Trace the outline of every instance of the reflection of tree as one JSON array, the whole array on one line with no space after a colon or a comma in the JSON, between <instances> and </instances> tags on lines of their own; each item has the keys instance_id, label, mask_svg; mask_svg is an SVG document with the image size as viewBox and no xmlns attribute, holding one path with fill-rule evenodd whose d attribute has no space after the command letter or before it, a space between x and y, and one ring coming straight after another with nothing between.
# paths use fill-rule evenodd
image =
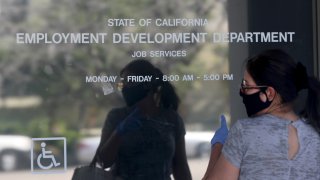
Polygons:
<instances>
[{"instance_id":1,"label":"reflection of tree","mask_svg":"<svg viewBox=\"0 0 320 180\"><path fill-rule=\"evenodd\" d=\"M188 49L188 58L177 58L173 61L153 61L167 72L183 72L183 68L192 71L198 71L189 66L205 44L113 44L109 42L105 44L96 44L84 45L78 44L44 45L15 45L15 32L45 32L49 33L58 32L106 32L110 34L114 32L148 32L152 33L159 32L205 32L204 27L184 27L154 28L136 27L132 28L124 27L107 27L105 22L107 18L198 18L207 18L214 7L214 1L207 0L203 1L185 0L165 0L161 1L141 0L132 1L118 0L74 0L70 1L64 0L24 0L24 6L15 6L15 3L23 0L4 0L6 5L16 10L8 12L13 17L22 8L26 11L19 21L13 20L7 16L0 17L1 23L0 35L3 40L0 44L0 70L3 81L1 95L8 96L40 95L44 100L41 107L48 117L48 124L53 134L58 124L65 124L68 128L78 130L85 126L84 122L92 111L98 113L107 109L121 101L117 95L104 97L103 98L100 87L85 83L85 75L98 75L102 73L111 75L118 74L119 70L130 61L129 55L135 50L171 50ZM185 95L190 89L194 91L194 87L190 84L186 89L184 85L176 84L180 94Z\"/></svg>"}]
</instances>

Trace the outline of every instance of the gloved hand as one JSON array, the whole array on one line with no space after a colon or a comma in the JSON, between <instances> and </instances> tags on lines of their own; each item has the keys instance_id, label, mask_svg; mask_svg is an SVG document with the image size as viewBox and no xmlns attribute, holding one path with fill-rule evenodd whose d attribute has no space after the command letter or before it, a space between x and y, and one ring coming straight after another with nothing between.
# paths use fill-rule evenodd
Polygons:
<instances>
[{"instance_id":1,"label":"gloved hand","mask_svg":"<svg viewBox=\"0 0 320 180\"><path fill-rule=\"evenodd\" d=\"M117 126L116 130L119 135L123 135L128 133L133 132L141 128L142 124L140 118L141 120L142 114L141 116L141 111L137 108L135 108L121 123Z\"/></svg>"},{"instance_id":2,"label":"gloved hand","mask_svg":"<svg viewBox=\"0 0 320 180\"><path fill-rule=\"evenodd\" d=\"M220 121L221 125L220 127L215 133L212 139L211 140L211 146L212 146L217 143L219 143L224 144L228 134L228 129L225 116L223 115L220 116Z\"/></svg>"}]
</instances>

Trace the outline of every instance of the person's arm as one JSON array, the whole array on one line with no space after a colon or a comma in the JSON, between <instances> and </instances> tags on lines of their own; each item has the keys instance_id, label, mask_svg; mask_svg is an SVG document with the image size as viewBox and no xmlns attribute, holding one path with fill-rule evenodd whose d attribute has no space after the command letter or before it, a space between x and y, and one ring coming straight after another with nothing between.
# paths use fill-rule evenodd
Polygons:
<instances>
[{"instance_id":1,"label":"person's arm","mask_svg":"<svg viewBox=\"0 0 320 180\"><path fill-rule=\"evenodd\" d=\"M183 121L180 116L177 114L176 119L175 138L175 150L172 164L173 176L175 180L191 180L192 178L188 164L186 154L185 139L185 135L186 133Z\"/></svg>"},{"instance_id":2,"label":"person's arm","mask_svg":"<svg viewBox=\"0 0 320 180\"><path fill-rule=\"evenodd\" d=\"M218 160L214 166L213 170L209 172L206 180L237 180L239 177L240 169L235 166L228 161L224 156L225 155L221 154Z\"/></svg>"},{"instance_id":3,"label":"person's arm","mask_svg":"<svg viewBox=\"0 0 320 180\"><path fill-rule=\"evenodd\" d=\"M217 143L213 145L211 149L211 153L209 163L205 174L203 178L201 179L203 180L207 180L209 176L209 175L212 171L213 170L216 163L221 154L221 152L223 145L221 143Z\"/></svg>"},{"instance_id":4,"label":"person's arm","mask_svg":"<svg viewBox=\"0 0 320 180\"><path fill-rule=\"evenodd\" d=\"M220 156L222 149L223 145L225 142L228 135L228 129L225 116L221 114L220 119L220 127L215 133L212 139L211 140L211 153L209 163L205 174L202 180L207 180L208 177L211 172L212 172L215 165L217 161Z\"/></svg>"},{"instance_id":5,"label":"person's arm","mask_svg":"<svg viewBox=\"0 0 320 180\"><path fill-rule=\"evenodd\" d=\"M210 170L207 175L206 180L237 180L239 177L240 169L242 160L245 153L246 145L246 140L244 135L243 137L243 132L245 128L246 127L243 127L240 121L237 121L230 130L228 134L228 136L224 145L223 146L221 153L217 161L213 167L214 168Z\"/></svg>"},{"instance_id":6,"label":"person's arm","mask_svg":"<svg viewBox=\"0 0 320 180\"><path fill-rule=\"evenodd\" d=\"M119 116L120 115L119 110L114 109L109 112L107 117L104 123L104 127L103 125L100 141L100 142L95 155L91 164L92 165L94 166L97 162L105 168L109 167L103 164L109 164L111 163L106 163L109 161L107 157L105 157L106 154L104 149L102 153L102 148L107 142L111 137L116 127Z\"/></svg>"},{"instance_id":7,"label":"person's arm","mask_svg":"<svg viewBox=\"0 0 320 180\"><path fill-rule=\"evenodd\" d=\"M100 156L99 156L103 162L103 166L106 167L110 167L115 161L117 157L120 145L121 145L123 136L126 134L137 130L140 129L141 125L140 116L141 118L140 109L136 109L131 113L123 120L121 122L112 132L110 136L102 135L103 139L104 138L101 142L101 147L99 151Z\"/></svg>"},{"instance_id":8,"label":"person's arm","mask_svg":"<svg viewBox=\"0 0 320 180\"><path fill-rule=\"evenodd\" d=\"M180 135L177 139L175 147L176 150L175 151L173 161L173 175L175 180L190 180L192 179L190 171L187 160L185 146L185 140L183 135Z\"/></svg>"},{"instance_id":9,"label":"person's arm","mask_svg":"<svg viewBox=\"0 0 320 180\"><path fill-rule=\"evenodd\" d=\"M100 152L101 156L100 156L103 163L104 167L110 167L115 161L117 157L118 151L121 144L122 139L121 135L120 135L114 130L110 137L103 143Z\"/></svg>"}]
</instances>

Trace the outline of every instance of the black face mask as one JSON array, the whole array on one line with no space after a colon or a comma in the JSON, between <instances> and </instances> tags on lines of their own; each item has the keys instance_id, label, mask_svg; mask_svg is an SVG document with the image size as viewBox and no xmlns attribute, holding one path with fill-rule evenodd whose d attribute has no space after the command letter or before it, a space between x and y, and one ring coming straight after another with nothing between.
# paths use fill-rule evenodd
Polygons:
<instances>
[{"instance_id":1,"label":"black face mask","mask_svg":"<svg viewBox=\"0 0 320 180\"><path fill-rule=\"evenodd\" d=\"M130 87L123 87L122 92L124 99L128 107L132 106L141 100L145 97L147 96L148 92L149 91L145 89L144 84L138 84L138 85Z\"/></svg>"},{"instance_id":2,"label":"black face mask","mask_svg":"<svg viewBox=\"0 0 320 180\"><path fill-rule=\"evenodd\" d=\"M260 111L270 106L272 102L272 101L267 100L266 102L261 101L260 96L260 92L262 92L263 91L259 91L256 93L248 95L245 94L240 91L240 95L243 99L243 102L246 108L247 115L250 117L254 115Z\"/></svg>"}]
</instances>

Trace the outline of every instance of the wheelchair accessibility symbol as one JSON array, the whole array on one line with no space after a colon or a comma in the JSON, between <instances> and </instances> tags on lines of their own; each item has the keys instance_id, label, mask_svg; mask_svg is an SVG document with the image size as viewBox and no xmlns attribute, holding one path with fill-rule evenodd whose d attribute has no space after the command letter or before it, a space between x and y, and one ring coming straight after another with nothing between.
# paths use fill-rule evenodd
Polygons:
<instances>
[{"instance_id":1,"label":"wheelchair accessibility symbol","mask_svg":"<svg viewBox=\"0 0 320 180\"><path fill-rule=\"evenodd\" d=\"M32 138L33 144L31 152L31 171L38 174L41 173L58 173L65 172L66 170L66 139L63 137L54 137L50 138ZM63 147L60 147L62 143ZM60 144L59 146L56 144Z\"/></svg>"},{"instance_id":2,"label":"wheelchair accessibility symbol","mask_svg":"<svg viewBox=\"0 0 320 180\"><path fill-rule=\"evenodd\" d=\"M42 169L50 169L54 166L56 167L60 165L62 163L57 163L55 158L53 154L52 155L52 151L47 151L45 150L46 144L47 143L43 142L41 144L42 149L42 153L38 155L37 162L38 166ZM48 158L46 159L51 159L52 162L48 165L47 166L43 166L41 163L41 159L43 158L44 159Z\"/></svg>"}]
</instances>

